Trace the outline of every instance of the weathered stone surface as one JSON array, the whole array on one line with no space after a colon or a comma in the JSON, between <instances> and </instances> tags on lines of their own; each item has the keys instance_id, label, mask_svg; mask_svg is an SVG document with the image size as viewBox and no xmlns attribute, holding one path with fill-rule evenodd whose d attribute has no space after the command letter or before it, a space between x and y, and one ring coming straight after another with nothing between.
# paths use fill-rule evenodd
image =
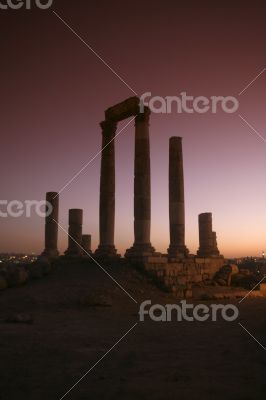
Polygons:
<instances>
[{"instance_id":1,"label":"weathered stone surface","mask_svg":"<svg viewBox=\"0 0 266 400\"><path fill-rule=\"evenodd\" d=\"M52 211L49 215L49 207L46 207L47 213L45 221L45 249L42 254L49 257L58 257L59 254L57 246L58 240L58 225L59 203L59 194L56 192L46 192L46 202L52 207Z\"/></svg>"},{"instance_id":2,"label":"weathered stone surface","mask_svg":"<svg viewBox=\"0 0 266 400\"><path fill-rule=\"evenodd\" d=\"M229 264L231 268L232 275L237 274L239 273L239 269L237 265L235 264Z\"/></svg>"},{"instance_id":3,"label":"weathered stone surface","mask_svg":"<svg viewBox=\"0 0 266 400\"><path fill-rule=\"evenodd\" d=\"M238 268L236 265L232 264L228 264L223 266L217 272L213 278L215 282L222 286L230 286L231 284L232 276L238 273Z\"/></svg>"},{"instance_id":4,"label":"weathered stone surface","mask_svg":"<svg viewBox=\"0 0 266 400\"><path fill-rule=\"evenodd\" d=\"M79 209L70 209L69 212L69 219L68 240L68 248L65 252L66 257L67 256L74 256L74 257L83 255L82 254L82 230L83 214L83 210Z\"/></svg>"},{"instance_id":5,"label":"weathered stone surface","mask_svg":"<svg viewBox=\"0 0 266 400\"><path fill-rule=\"evenodd\" d=\"M185 245L185 215L184 192L183 160L182 145L182 137L171 137L169 141L169 210L170 232L170 244L168 250L168 254L170 258L179 257L183 257L188 255L188 250Z\"/></svg>"},{"instance_id":6,"label":"weathered stone surface","mask_svg":"<svg viewBox=\"0 0 266 400\"><path fill-rule=\"evenodd\" d=\"M201 213L203 214L199 214L198 220L199 224L199 249L197 253L199 257L208 257L213 255L213 242L212 221L212 214L210 213Z\"/></svg>"},{"instance_id":7,"label":"weathered stone surface","mask_svg":"<svg viewBox=\"0 0 266 400\"><path fill-rule=\"evenodd\" d=\"M131 97L120 103L107 109L105 112L105 116L106 120L112 120L117 122L130 117L139 113L139 105L140 101L138 97Z\"/></svg>"},{"instance_id":8,"label":"weathered stone surface","mask_svg":"<svg viewBox=\"0 0 266 400\"><path fill-rule=\"evenodd\" d=\"M81 253L85 256L87 256L87 255L92 253L91 248L91 235L85 234L83 234L82 237L82 245L83 253Z\"/></svg>"},{"instance_id":9,"label":"weathered stone surface","mask_svg":"<svg viewBox=\"0 0 266 400\"><path fill-rule=\"evenodd\" d=\"M98 248L95 253L95 257L115 257L117 253L114 243L115 215L115 146L114 139L117 126L115 122L107 121L101 122L102 132L102 142L101 165L100 190L100 195L99 226L100 230L99 234L100 238L100 242Z\"/></svg>"},{"instance_id":10,"label":"weathered stone surface","mask_svg":"<svg viewBox=\"0 0 266 400\"><path fill-rule=\"evenodd\" d=\"M212 255L218 256L220 255L217 244L217 236L216 232L212 232L213 242L213 246Z\"/></svg>"},{"instance_id":11,"label":"weathered stone surface","mask_svg":"<svg viewBox=\"0 0 266 400\"><path fill-rule=\"evenodd\" d=\"M150 155L149 132L149 122L150 110L145 106L144 113L137 115L135 119L135 153L134 176L134 246L126 251L125 257L130 258L135 258L148 257L154 255L154 249L151 245L150 240L151 203L150 167Z\"/></svg>"}]
</instances>

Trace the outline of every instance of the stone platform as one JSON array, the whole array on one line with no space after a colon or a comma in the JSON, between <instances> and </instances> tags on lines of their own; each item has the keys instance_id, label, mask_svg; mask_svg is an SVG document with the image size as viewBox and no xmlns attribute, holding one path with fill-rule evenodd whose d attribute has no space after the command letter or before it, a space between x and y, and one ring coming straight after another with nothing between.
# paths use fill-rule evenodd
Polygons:
<instances>
[{"instance_id":1,"label":"stone platform","mask_svg":"<svg viewBox=\"0 0 266 400\"><path fill-rule=\"evenodd\" d=\"M192 285L202 282L207 279L212 279L219 270L227 261L222 257L215 257L203 258L191 255L191 256L178 259L169 259L167 256L158 254L151 257L144 257L139 261L139 265L152 276L156 277L161 284L168 290L181 297L188 297L192 296L192 292L190 293Z\"/></svg>"}]
</instances>

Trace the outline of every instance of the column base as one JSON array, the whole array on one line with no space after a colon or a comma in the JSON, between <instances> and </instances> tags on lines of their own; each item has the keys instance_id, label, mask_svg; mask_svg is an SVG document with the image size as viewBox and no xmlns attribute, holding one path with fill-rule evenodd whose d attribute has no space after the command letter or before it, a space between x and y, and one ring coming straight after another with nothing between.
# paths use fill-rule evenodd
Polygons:
<instances>
[{"instance_id":1,"label":"column base","mask_svg":"<svg viewBox=\"0 0 266 400\"><path fill-rule=\"evenodd\" d=\"M89 257L93 255L93 254L91 250L88 250L87 252L87 249L85 253L84 250L81 255L82 255L83 258L91 258Z\"/></svg>"},{"instance_id":2,"label":"column base","mask_svg":"<svg viewBox=\"0 0 266 400\"><path fill-rule=\"evenodd\" d=\"M117 254L117 251L114 245L99 245L97 249L94 254L94 255L96 258L105 259L116 259L121 257L119 256L121 255Z\"/></svg>"},{"instance_id":3,"label":"column base","mask_svg":"<svg viewBox=\"0 0 266 400\"><path fill-rule=\"evenodd\" d=\"M134 243L132 247L126 250L125 257L127 259L142 260L146 257L150 257L154 255L155 255L155 250L152 246L151 243L143 244L138 244Z\"/></svg>"},{"instance_id":4,"label":"column base","mask_svg":"<svg viewBox=\"0 0 266 400\"><path fill-rule=\"evenodd\" d=\"M205 258L212 257L224 257L222 256L221 256L219 250L218 252L216 251L199 251L201 250L197 251L197 256L203 258L201 257Z\"/></svg>"},{"instance_id":5,"label":"column base","mask_svg":"<svg viewBox=\"0 0 266 400\"><path fill-rule=\"evenodd\" d=\"M188 257L189 253L189 251L186 246L170 245L168 249L167 250L169 259L170 258L184 258Z\"/></svg>"},{"instance_id":6,"label":"column base","mask_svg":"<svg viewBox=\"0 0 266 400\"><path fill-rule=\"evenodd\" d=\"M49 258L58 258L59 256L59 251L57 249L51 250L53 249L46 249L41 253L41 257L42 256Z\"/></svg>"},{"instance_id":7,"label":"column base","mask_svg":"<svg viewBox=\"0 0 266 400\"><path fill-rule=\"evenodd\" d=\"M78 258L82 256L82 252L81 248L80 251L78 250L67 249L64 253L65 256L68 257Z\"/></svg>"}]
</instances>

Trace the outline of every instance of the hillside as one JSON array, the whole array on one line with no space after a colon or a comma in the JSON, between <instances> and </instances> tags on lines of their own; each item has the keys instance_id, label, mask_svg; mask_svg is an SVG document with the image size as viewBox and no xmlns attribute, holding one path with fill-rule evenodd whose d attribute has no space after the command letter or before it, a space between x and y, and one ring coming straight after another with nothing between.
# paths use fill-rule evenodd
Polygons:
<instances>
[{"instance_id":1,"label":"hillside","mask_svg":"<svg viewBox=\"0 0 266 400\"><path fill-rule=\"evenodd\" d=\"M25 286L0 292L0 400L36 400L59 399L137 322L138 323L87 375L73 390L64 397L74 400L91 399L130 399L134 400L157 399L253 400L266 399L266 351L238 325L239 321L248 328L260 342L266 345L266 299L245 299L240 306L240 318L235 322L159 322L146 321L138 322L138 305L95 264L72 262L58 265L51 274L41 280L31 281ZM108 267L108 271L138 303L148 299L161 304L177 301L161 291L145 276L123 264ZM22 314L32 323L12 323L15 317Z\"/></svg>"}]
</instances>

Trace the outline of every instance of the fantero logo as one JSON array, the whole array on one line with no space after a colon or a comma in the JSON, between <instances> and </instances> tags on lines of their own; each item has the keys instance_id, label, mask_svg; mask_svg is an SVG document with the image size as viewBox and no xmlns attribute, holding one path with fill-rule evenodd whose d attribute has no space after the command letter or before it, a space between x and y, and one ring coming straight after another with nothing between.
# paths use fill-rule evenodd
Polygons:
<instances>
[{"instance_id":1,"label":"fantero logo","mask_svg":"<svg viewBox=\"0 0 266 400\"><path fill-rule=\"evenodd\" d=\"M47 9L51 7L53 3L53 0L0 0L0 9L5 10L11 9L16 10L23 8L27 9L28 10L33 9L31 8L36 7L40 9Z\"/></svg>"}]
</instances>

